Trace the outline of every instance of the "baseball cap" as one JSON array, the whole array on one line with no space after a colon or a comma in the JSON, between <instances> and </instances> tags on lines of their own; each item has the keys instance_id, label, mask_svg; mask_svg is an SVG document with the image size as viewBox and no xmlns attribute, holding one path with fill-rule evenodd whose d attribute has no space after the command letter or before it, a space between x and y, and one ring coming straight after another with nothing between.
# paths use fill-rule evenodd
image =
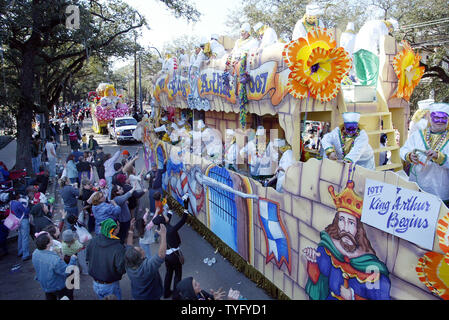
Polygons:
<instances>
[{"instance_id":1,"label":"baseball cap","mask_svg":"<svg viewBox=\"0 0 449 320\"><path fill-rule=\"evenodd\" d=\"M62 234L62 240L65 242L69 242L73 241L75 237L74 238L74 234L72 230L68 229L69 230L65 230Z\"/></svg>"}]
</instances>

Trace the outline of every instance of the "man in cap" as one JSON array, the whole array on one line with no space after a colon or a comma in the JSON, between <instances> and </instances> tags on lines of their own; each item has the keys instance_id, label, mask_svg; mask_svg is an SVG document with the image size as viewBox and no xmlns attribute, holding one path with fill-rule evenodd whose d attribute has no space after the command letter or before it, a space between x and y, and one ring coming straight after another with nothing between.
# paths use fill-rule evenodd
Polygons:
<instances>
[{"instance_id":1,"label":"man in cap","mask_svg":"<svg viewBox=\"0 0 449 320\"><path fill-rule=\"evenodd\" d=\"M210 49L212 53L212 56L217 59L221 59L225 54L226 52L223 45L218 42L218 38L219 38L218 34L212 34L211 37L211 39L209 43L210 45Z\"/></svg>"},{"instance_id":2,"label":"man in cap","mask_svg":"<svg viewBox=\"0 0 449 320\"><path fill-rule=\"evenodd\" d=\"M234 60L240 60L243 56L245 54L250 53L248 52L253 51L257 50L258 46L258 42L250 35L251 29L251 27L249 23L245 23L241 26L240 31L240 37L236 42L231 54Z\"/></svg>"},{"instance_id":3,"label":"man in cap","mask_svg":"<svg viewBox=\"0 0 449 320\"><path fill-rule=\"evenodd\" d=\"M203 142L205 147L206 155L207 158L217 164L221 164L223 155L222 154L223 146L221 133L217 130L213 128L205 128L201 136Z\"/></svg>"},{"instance_id":4,"label":"man in cap","mask_svg":"<svg viewBox=\"0 0 449 320\"><path fill-rule=\"evenodd\" d=\"M275 175L279 158L279 146L278 148L279 140L277 139L273 141L270 141L267 146L264 141L259 148L258 146L259 175L259 179L262 180L269 181L266 179L271 179Z\"/></svg>"},{"instance_id":5,"label":"man in cap","mask_svg":"<svg viewBox=\"0 0 449 320\"><path fill-rule=\"evenodd\" d=\"M412 164L410 171L410 181L416 182L422 190L440 197L448 206L449 202L449 185L447 182L449 179L449 163L447 160L449 153L449 147L448 143L449 139L448 130L449 104L445 103L435 103L430 106L430 112L427 117L429 123L426 128L414 131L409 137L400 151L400 155L402 159Z\"/></svg>"},{"instance_id":6,"label":"man in cap","mask_svg":"<svg viewBox=\"0 0 449 320\"><path fill-rule=\"evenodd\" d=\"M120 241L118 236L120 229L119 223L110 218L105 220L101 224L101 232L92 239L87 246L86 251L86 258L89 268L89 274L93 279L93 288L99 299L103 299L107 296L113 294L120 300L121 296L120 280L125 272L125 265L124 261L125 251L125 246ZM127 245L133 245L133 238L134 220L133 218L127 240Z\"/></svg>"},{"instance_id":7,"label":"man in cap","mask_svg":"<svg viewBox=\"0 0 449 320\"><path fill-rule=\"evenodd\" d=\"M231 169L235 171L237 170L237 169L239 150L238 146L236 142L236 138L235 131L231 129L227 129L226 131L225 156L224 160L225 166L227 169Z\"/></svg>"},{"instance_id":8,"label":"man in cap","mask_svg":"<svg viewBox=\"0 0 449 320\"><path fill-rule=\"evenodd\" d=\"M260 41L259 46L259 51L264 49L264 48L276 43L277 43L278 39L277 35L274 29L272 28L267 24L261 23L263 22L258 22L254 27L254 31L256 32L258 40Z\"/></svg>"},{"instance_id":9,"label":"man in cap","mask_svg":"<svg viewBox=\"0 0 449 320\"><path fill-rule=\"evenodd\" d=\"M284 139L276 139L274 143L275 147L277 147L281 156L278 167L273 178L269 181L268 181L267 185L271 185L276 179L276 191L283 192L283 186L285 179L285 173L289 167L295 163L294 156L290 145L288 145Z\"/></svg>"},{"instance_id":10,"label":"man in cap","mask_svg":"<svg viewBox=\"0 0 449 320\"><path fill-rule=\"evenodd\" d=\"M356 112L347 112L342 114L344 124L341 126L324 135L321 142L325 153L324 157L333 160L338 160L356 164L371 170L375 170L374 154L373 150L369 144L369 139L365 130L361 130L359 126L360 114Z\"/></svg>"},{"instance_id":11,"label":"man in cap","mask_svg":"<svg viewBox=\"0 0 449 320\"><path fill-rule=\"evenodd\" d=\"M179 132L180 128L178 127L176 123L172 123L171 126L171 133L169 136L171 143L174 145L178 144L180 140L180 136Z\"/></svg>"},{"instance_id":12,"label":"man in cap","mask_svg":"<svg viewBox=\"0 0 449 320\"><path fill-rule=\"evenodd\" d=\"M206 37L202 37L199 41L195 49L195 53L190 59L190 64L194 67L198 69L200 69L202 62L208 60L209 57L207 56L205 52L205 47L207 50L209 54L209 52L210 48ZM207 49L206 47L207 44Z\"/></svg>"},{"instance_id":13,"label":"man in cap","mask_svg":"<svg viewBox=\"0 0 449 320\"><path fill-rule=\"evenodd\" d=\"M168 73L170 74L175 70L176 58L172 56L171 52L167 52L165 55L165 60L163 60L162 71L164 73Z\"/></svg>"},{"instance_id":14,"label":"man in cap","mask_svg":"<svg viewBox=\"0 0 449 320\"><path fill-rule=\"evenodd\" d=\"M206 128L204 121L200 119L200 120L194 122L194 130L191 132L192 136L192 153L198 156L201 156L203 151L203 147L202 134Z\"/></svg>"},{"instance_id":15,"label":"man in cap","mask_svg":"<svg viewBox=\"0 0 449 320\"><path fill-rule=\"evenodd\" d=\"M258 179L259 175L260 175L259 170L259 165L260 165L258 152L260 155L263 151L260 149L264 149L266 140L265 137L265 130L263 126L258 126L255 135L253 130L250 131L248 137L248 142L240 151L240 155L242 159L246 159L249 166L249 173L254 179Z\"/></svg>"},{"instance_id":16,"label":"man in cap","mask_svg":"<svg viewBox=\"0 0 449 320\"><path fill-rule=\"evenodd\" d=\"M376 85L379 71L379 63L380 45L381 41L384 41L384 37L392 33L399 28L398 22L392 18L387 21L383 20L375 20L367 21L360 29L356 36L354 44L354 66L357 78L360 84L366 86Z\"/></svg>"},{"instance_id":17,"label":"man in cap","mask_svg":"<svg viewBox=\"0 0 449 320\"><path fill-rule=\"evenodd\" d=\"M188 69L189 65L189 55L185 53L185 49L183 47L179 49L179 67L181 71L182 69L184 73L184 70Z\"/></svg>"},{"instance_id":18,"label":"man in cap","mask_svg":"<svg viewBox=\"0 0 449 320\"><path fill-rule=\"evenodd\" d=\"M189 58L189 62L190 66L195 66L195 63L198 56L201 52L201 47L199 42L197 42L195 46L194 52L192 54Z\"/></svg>"},{"instance_id":19,"label":"man in cap","mask_svg":"<svg viewBox=\"0 0 449 320\"><path fill-rule=\"evenodd\" d=\"M191 131L190 126L187 122L184 117L180 117L182 118L177 123L177 127L176 134L180 143L181 148L187 147L190 153L191 136L190 131Z\"/></svg>"},{"instance_id":20,"label":"man in cap","mask_svg":"<svg viewBox=\"0 0 449 320\"><path fill-rule=\"evenodd\" d=\"M306 11L304 15L301 19L296 22L292 36L292 40L297 40L298 38L302 38L306 37L308 32L312 30L312 28L317 27L324 28L324 25L322 21L318 19L318 16L322 15L323 11L318 4L314 3L306 5Z\"/></svg>"}]
</instances>

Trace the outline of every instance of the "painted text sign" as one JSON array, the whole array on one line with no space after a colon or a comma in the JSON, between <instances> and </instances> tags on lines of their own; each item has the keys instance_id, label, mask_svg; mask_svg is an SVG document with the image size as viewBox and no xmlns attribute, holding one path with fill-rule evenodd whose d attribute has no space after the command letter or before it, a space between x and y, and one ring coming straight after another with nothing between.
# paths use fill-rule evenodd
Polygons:
<instances>
[{"instance_id":1,"label":"painted text sign","mask_svg":"<svg viewBox=\"0 0 449 320\"><path fill-rule=\"evenodd\" d=\"M403 188L373 180L367 178L365 188L362 216L362 222L382 230L393 235L411 242L426 249L433 250L433 245L436 225L440 209L441 202L437 197L427 193L419 192Z\"/></svg>"}]
</instances>

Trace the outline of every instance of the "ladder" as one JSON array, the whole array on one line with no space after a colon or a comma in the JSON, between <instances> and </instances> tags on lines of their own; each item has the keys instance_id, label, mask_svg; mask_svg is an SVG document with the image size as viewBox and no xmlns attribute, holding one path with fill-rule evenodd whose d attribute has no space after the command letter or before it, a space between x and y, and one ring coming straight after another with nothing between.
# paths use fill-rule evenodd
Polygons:
<instances>
[{"instance_id":1,"label":"ladder","mask_svg":"<svg viewBox=\"0 0 449 320\"><path fill-rule=\"evenodd\" d=\"M370 144L373 149L374 153L376 169L378 171L383 171L392 170L397 171L402 169L403 167L402 161L399 154L400 147L396 142L396 134L394 126L393 128L392 114L389 110L386 102L382 95L377 92L377 110L373 112L361 112L360 124L365 130L368 135ZM381 152L387 152L390 151L391 155L389 163L381 166L379 164L379 157ZM385 147L381 147L380 142L380 138L382 134L387 134L387 143ZM358 107L363 107L358 104Z\"/></svg>"}]
</instances>

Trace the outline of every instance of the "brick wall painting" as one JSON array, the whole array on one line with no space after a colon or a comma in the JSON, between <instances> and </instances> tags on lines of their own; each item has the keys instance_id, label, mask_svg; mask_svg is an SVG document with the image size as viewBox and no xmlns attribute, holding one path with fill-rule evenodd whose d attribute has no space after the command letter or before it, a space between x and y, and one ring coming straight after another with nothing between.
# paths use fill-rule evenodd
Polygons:
<instances>
[{"instance_id":1,"label":"brick wall painting","mask_svg":"<svg viewBox=\"0 0 449 320\"><path fill-rule=\"evenodd\" d=\"M240 191L250 193L258 199L247 199L243 202L251 203L251 206L239 204L246 211L238 213L246 218L241 220L240 231L243 235L239 240L237 252L288 296L293 299L310 299L311 286L310 281L313 273L304 253L307 248L317 249L323 241L323 232L336 218L336 207L329 188L333 188L336 196L345 189L349 174L349 165L327 160L310 159L307 163L297 162L287 170L283 193L262 186L259 182L231 171L229 173L232 180L241 183ZM394 237L382 231L363 224L364 233L374 253L370 265L377 266L383 279L379 285L378 294L371 294L377 289L377 284L368 282L373 278L365 278L369 288L376 289L368 294L357 294L357 298L382 298L419 300L437 299L420 280L416 271L419 261L428 251L405 240ZM266 199L275 205L282 225L280 229L288 240L287 252L283 261L281 255L276 256L268 244L263 222L260 218L260 199ZM415 190L419 190L416 184L405 180L393 172L376 172L357 167L353 176L354 192L360 195L364 194L365 179L368 178ZM186 175L193 167L205 174L213 163L190 154L184 156ZM210 227L210 213L206 204L196 213L196 218L206 226ZM433 252L443 254L436 234ZM348 279L349 287L355 282L364 281L360 272L357 277ZM332 287L336 296L341 297L340 285L345 289L344 280L336 287ZM439 219L443 219L449 210L442 202ZM174 146L164 142L166 152L169 156ZM340 269L348 268L348 262L343 258L344 264L334 267ZM332 260L323 248L332 263L336 264L338 260ZM190 161L199 165L189 165ZM346 291L343 295L348 296ZM333 254L337 255L338 250Z\"/></svg>"}]
</instances>

